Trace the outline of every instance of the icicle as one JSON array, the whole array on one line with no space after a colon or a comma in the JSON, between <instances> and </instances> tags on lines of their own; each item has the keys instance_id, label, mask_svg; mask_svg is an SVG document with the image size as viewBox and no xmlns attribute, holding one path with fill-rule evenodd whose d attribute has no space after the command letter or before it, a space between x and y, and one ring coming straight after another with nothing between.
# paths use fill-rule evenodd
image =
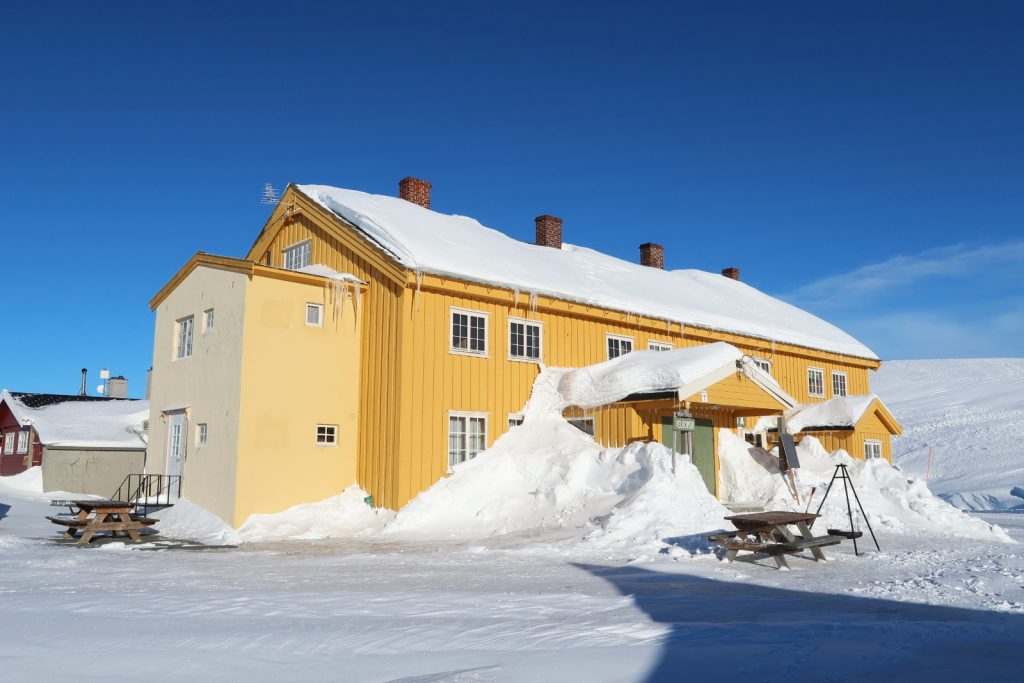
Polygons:
<instances>
[{"instance_id":1,"label":"icicle","mask_svg":"<svg viewBox=\"0 0 1024 683\"><path fill-rule=\"evenodd\" d=\"M520 291L518 287L513 289L513 310L517 309L520 296Z\"/></svg>"},{"instance_id":2,"label":"icicle","mask_svg":"<svg viewBox=\"0 0 1024 683\"><path fill-rule=\"evenodd\" d=\"M529 307L531 312L536 312L538 299L536 292L530 292L529 299Z\"/></svg>"},{"instance_id":3,"label":"icicle","mask_svg":"<svg viewBox=\"0 0 1024 683\"><path fill-rule=\"evenodd\" d=\"M422 283L423 276L422 271L415 271L416 283L416 289L414 295L414 310L419 313L420 307L420 295Z\"/></svg>"},{"instance_id":4,"label":"icicle","mask_svg":"<svg viewBox=\"0 0 1024 683\"><path fill-rule=\"evenodd\" d=\"M361 320L361 308L362 304L361 297L361 286L357 283L353 283L353 291L354 309L356 316L356 325L358 326Z\"/></svg>"}]
</instances>

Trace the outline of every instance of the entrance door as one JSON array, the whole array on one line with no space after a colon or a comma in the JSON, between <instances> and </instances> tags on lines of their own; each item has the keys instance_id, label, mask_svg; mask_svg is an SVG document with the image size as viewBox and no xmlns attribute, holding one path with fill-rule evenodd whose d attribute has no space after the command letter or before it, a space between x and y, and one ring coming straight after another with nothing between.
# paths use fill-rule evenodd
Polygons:
<instances>
[{"instance_id":1,"label":"entrance door","mask_svg":"<svg viewBox=\"0 0 1024 683\"><path fill-rule=\"evenodd\" d=\"M689 434L674 431L673 426L673 416L662 416L662 430L663 444L671 449L675 442L677 452L686 454L689 449L692 461L699 471L706 486L713 495L717 495L717 484L715 472L714 436L712 419L695 418L695 431Z\"/></svg>"},{"instance_id":2,"label":"entrance door","mask_svg":"<svg viewBox=\"0 0 1024 683\"><path fill-rule=\"evenodd\" d=\"M168 475L181 475L186 451L186 417L184 412L178 412L168 415L168 454L166 471Z\"/></svg>"}]
</instances>

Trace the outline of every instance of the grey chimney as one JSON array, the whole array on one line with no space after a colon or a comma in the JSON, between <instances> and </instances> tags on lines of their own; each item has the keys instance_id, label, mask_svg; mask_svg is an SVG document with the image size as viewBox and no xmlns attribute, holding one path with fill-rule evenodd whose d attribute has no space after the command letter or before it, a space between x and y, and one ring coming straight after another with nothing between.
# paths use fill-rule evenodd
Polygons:
<instances>
[{"instance_id":1,"label":"grey chimney","mask_svg":"<svg viewBox=\"0 0 1024 683\"><path fill-rule=\"evenodd\" d=\"M87 396L87 368L81 368L81 385L80 389L79 396Z\"/></svg>"},{"instance_id":2,"label":"grey chimney","mask_svg":"<svg viewBox=\"0 0 1024 683\"><path fill-rule=\"evenodd\" d=\"M128 396L128 383L124 376L120 376L111 377L108 381L108 397L116 399L126 399Z\"/></svg>"}]
</instances>

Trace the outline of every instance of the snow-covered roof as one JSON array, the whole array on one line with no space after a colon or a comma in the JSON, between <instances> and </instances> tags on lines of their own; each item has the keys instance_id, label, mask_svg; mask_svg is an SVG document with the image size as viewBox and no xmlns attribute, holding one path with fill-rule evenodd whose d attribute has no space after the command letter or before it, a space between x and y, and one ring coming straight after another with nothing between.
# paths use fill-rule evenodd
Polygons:
<instances>
[{"instance_id":1,"label":"snow-covered roof","mask_svg":"<svg viewBox=\"0 0 1024 683\"><path fill-rule=\"evenodd\" d=\"M441 214L399 198L319 185L296 185L296 189L362 232L366 237L407 269L468 280L666 320L773 340L870 359L878 359L870 349L839 328L803 310L768 295L744 283L720 275L696 270L665 271L620 259L586 248L563 243L562 250L522 242L463 216Z\"/></svg>"},{"instance_id":2,"label":"snow-covered roof","mask_svg":"<svg viewBox=\"0 0 1024 683\"><path fill-rule=\"evenodd\" d=\"M786 414L787 427L792 433L820 428L854 428L878 397L872 394L838 397L818 403L810 403L798 405Z\"/></svg>"},{"instance_id":3,"label":"snow-covered roof","mask_svg":"<svg viewBox=\"0 0 1024 683\"><path fill-rule=\"evenodd\" d=\"M6 391L0 392L0 401L5 402L19 422L30 420L42 444L49 446L143 449L146 445L142 423L149 417L149 402L145 400L74 401L58 403L37 408L30 408Z\"/></svg>"},{"instance_id":4,"label":"snow-covered roof","mask_svg":"<svg viewBox=\"0 0 1024 683\"><path fill-rule=\"evenodd\" d=\"M298 269L296 271L341 282L346 282L358 284L365 284L362 280L354 274L335 271L335 270L323 264L312 264Z\"/></svg>"}]
</instances>

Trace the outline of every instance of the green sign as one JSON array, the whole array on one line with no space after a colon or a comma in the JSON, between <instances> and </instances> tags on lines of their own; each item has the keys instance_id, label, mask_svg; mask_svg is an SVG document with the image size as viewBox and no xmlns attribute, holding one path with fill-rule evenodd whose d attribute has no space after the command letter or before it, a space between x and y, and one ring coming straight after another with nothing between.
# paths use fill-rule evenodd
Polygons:
<instances>
[{"instance_id":1,"label":"green sign","mask_svg":"<svg viewBox=\"0 0 1024 683\"><path fill-rule=\"evenodd\" d=\"M694 417L678 417L678 416L674 418L674 429L681 432L693 432L696 426Z\"/></svg>"}]
</instances>

